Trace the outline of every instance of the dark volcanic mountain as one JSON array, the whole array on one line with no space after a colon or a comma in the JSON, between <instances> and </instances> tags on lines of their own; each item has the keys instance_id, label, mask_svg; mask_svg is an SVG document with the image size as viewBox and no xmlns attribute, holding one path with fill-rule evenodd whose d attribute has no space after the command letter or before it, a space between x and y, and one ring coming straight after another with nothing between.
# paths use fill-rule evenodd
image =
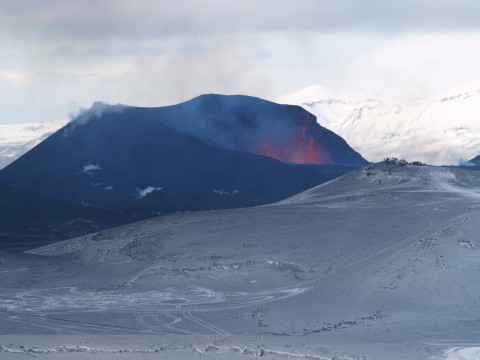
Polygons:
<instances>
[{"instance_id":1,"label":"dark volcanic mountain","mask_svg":"<svg viewBox=\"0 0 480 360\"><path fill-rule=\"evenodd\" d=\"M205 95L179 105L157 108L140 108L97 104L9 166L0 172L0 182L27 190L45 197L105 210L142 217L173 212L251 206L277 201L368 163L338 136L318 125L314 116L297 106L280 105L255 98L240 96Z\"/></svg>"}]
</instances>

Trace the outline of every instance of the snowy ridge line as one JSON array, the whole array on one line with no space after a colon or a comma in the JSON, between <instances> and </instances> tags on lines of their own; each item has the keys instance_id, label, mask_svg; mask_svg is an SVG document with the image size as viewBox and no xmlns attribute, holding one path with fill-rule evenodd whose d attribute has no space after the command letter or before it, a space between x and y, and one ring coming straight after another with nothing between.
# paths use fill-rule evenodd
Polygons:
<instances>
[{"instance_id":1,"label":"snowy ridge line","mask_svg":"<svg viewBox=\"0 0 480 360\"><path fill-rule=\"evenodd\" d=\"M69 254L80 254L87 246L85 246L85 242L92 244L106 244L105 246L110 246L113 241L116 241L115 245L119 249L133 241L131 237L135 235L137 240L148 238L156 233L156 229L154 228L147 231L143 231L144 227L149 225L152 221L150 218L136 223L123 225L117 228L105 230L106 231L95 232L71 239L69 239L43 246L29 250L25 253L36 255L45 256L53 256ZM122 233L122 236L113 238L109 235L114 230L130 228L135 225L135 228ZM164 231L168 231L179 226L178 224L173 224L163 228ZM190 222L183 222L182 225L186 225ZM141 232L142 230L142 235L136 235ZM121 243L117 241L121 239ZM126 260L122 260L119 262L123 262Z\"/></svg>"},{"instance_id":2,"label":"snowy ridge line","mask_svg":"<svg viewBox=\"0 0 480 360\"><path fill-rule=\"evenodd\" d=\"M320 184L305 191L283 200L273 205L305 204L341 199L345 201L348 198L362 196L376 192L382 191L403 190L410 185L415 185L422 179L413 177L400 173L396 173L388 174L387 169L377 168L377 163L370 166L348 173L324 183ZM357 187L328 195L321 194L322 189L328 191L329 187L339 185L348 180L354 181Z\"/></svg>"},{"instance_id":3,"label":"snowy ridge line","mask_svg":"<svg viewBox=\"0 0 480 360\"><path fill-rule=\"evenodd\" d=\"M26 348L21 345L15 345L11 344L9 345L0 345L0 353L34 354L47 354L66 353L70 352L83 353L141 353L139 354L157 353L161 351L165 351L168 349L165 347L158 347L150 349L128 349L130 348L116 349L95 348L79 345L70 345L58 346L47 348L43 348L35 346L30 348Z\"/></svg>"},{"instance_id":4,"label":"snowy ridge line","mask_svg":"<svg viewBox=\"0 0 480 360\"><path fill-rule=\"evenodd\" d=\"M360 169L319 185L274 204L277 205L305 204L322 202L340 199L344 200L350 197L362 196L383 191L401 191L405 193L420 192L428 193L435 192L446 192L454 195L471 198L480 198L480 191L477 190L480 184L469 170L460 170L467 172L468 176L462 179L458 179L453 170L448 168L424 166L414 175L408 170L412 168L409 164L404 167L397 166L389 166L379 163ZM336 186L341 188L344 182L352 182L356 185L336 193L328 193L328 188Z\"/></svg>"},{"instance_id":5,"label":"snowy ridge line","mask_svg":"<svg viewBox=\"0 0 480 360\"><path fill-rule=\"evenodd\" d=\"M270 349L263 346L259 348L246 347L242 346L231 346L223 347L216 344L192 345L176 347L161 345L142 349L126 348L114 348L90 347L82 345L62 345L50 347L42 347L38 346L26 347L22 345L8 344L10 345L0 345L0 353L8 353L32 355L42 355L68 353L109 354L121 354L125 353L136 354L171 353L196 353L203 354L211 352L228 354L230 352L238 353L243 356L248 355L255 357L268 356L273 356L289 358L309 359L320 360L363 360L366 358L349 355L334 354L330 356L296 353L285 351ZM456 360L458 358L451 358Z\"/></svg>"},{"instance_id":6,"label":"snowy ridge line","mask_svg":"<svg viewBox=\"0 0 480 360\"><path fill-rule=\"evenodd\" d=\"M210 266L191 267L183 266L181 268L177 268L165 266L155 266L144 270L140 273L133 276L120 286L130 287L136 282L145 278L161 274L164 275L177 275L187 277L203 272L208 273L215 270L236 271L247 270L254 266L261 266L263 265L276 270L291 272L299 280L310 280L305 278L300 278L298 274L313 273L313 270L308 269L304 266L293 262L285 262L266 258L264 259L252 259L241 262L229 263L215 263ZM215 272L214 276L219 276Z\"/></svg>"},{"instance_id":7,"label":"snowy ridge line","mask_svg":"<svg viewBox=\"0 0 480 360\"><path fill-rule=\"evenodd\" d=\"M324 360L364 360L364 358L355 356L345 355L340 355L336 354L330 357L326 357L322 355L307 354L295 353L285 351L275 350L270 350L266 348L256 349L246 347L242 348L238 346L231 347L229 350L239 353L243 355L252 355L256 357L260 357L269 355L272 356L279 356L284 357L288 359L295 358L307 359Z\"/></svg>"}]
</instances>

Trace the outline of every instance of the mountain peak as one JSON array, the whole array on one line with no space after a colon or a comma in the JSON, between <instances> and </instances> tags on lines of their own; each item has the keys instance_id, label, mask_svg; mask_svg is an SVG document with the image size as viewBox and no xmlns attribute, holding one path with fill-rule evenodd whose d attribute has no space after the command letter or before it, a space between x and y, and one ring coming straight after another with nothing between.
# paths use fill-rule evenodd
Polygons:
<instances>
[{"instance_id":1,"label":"mountain peak","mask_svg":"<svg viewBox=\"0 0 480 360\"><path fill-rule=\"evenodd\" d=\"M315 116L296 105L283 105L250 96L234 95L204 94L181 104L156 108L143 108L120 105L113 106L102 103L96 103L77 117L73 124L65 129L65 134L70 134L76 126L85 124L93 117L108 118L112 126L149 126L158 131L160 126L163 132L168 129L196 138L212 146L228 150L240 150L275 158L282 161L294 163L333 164L367 164L365 160L345 143L340 137L318 125ZM121 125L117 120L125 123Z\"/></svg>"}]
</instances>

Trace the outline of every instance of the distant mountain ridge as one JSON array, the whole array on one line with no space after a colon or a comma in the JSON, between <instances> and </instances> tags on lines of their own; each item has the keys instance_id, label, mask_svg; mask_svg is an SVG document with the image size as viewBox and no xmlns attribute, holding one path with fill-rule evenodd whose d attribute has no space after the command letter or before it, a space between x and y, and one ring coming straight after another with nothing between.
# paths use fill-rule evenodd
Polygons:
<instances>
[{"instance_id":1,"label":"distant mountain ridge","mask_svg":"<svg viewBox=\"0 0 480 360\"><path fill-rule=\"evenodd\" d=\"M0 125L0 170L14 161L19 157L38 144L46 138L62 127L66 125L67 121L56 121L45 123L32 123L8 124Z\"/></svg>"},{"instance_id":2,"label":"distant mountain ridge","mask_svg":"<svg viewBox=\"0 0 480 360\"><path fill-rule=\"evenodd\" d=\"M398 102L362 95L335 93L319 86L313 86L282 97L279 102L299 105L318 117L319 124L337 133L369 160L375 162L389 156L421 161L436 165L458 165L478 154L480 150L480 89L466 90L439 96L426 101L410 102Z\"/></svg>"}]
</instances>

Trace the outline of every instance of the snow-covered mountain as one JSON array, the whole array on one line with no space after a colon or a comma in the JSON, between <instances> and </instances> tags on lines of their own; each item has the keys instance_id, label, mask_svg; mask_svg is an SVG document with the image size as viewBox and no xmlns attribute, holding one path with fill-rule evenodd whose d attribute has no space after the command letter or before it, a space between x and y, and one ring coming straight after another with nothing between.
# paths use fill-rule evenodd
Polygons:
<instances>
[{"instance_id":1,"label":"snow-covered mountain","mask_svg":"<svg viewBox=\"0 0 480 360\"><path fill-rule=\"evenodd\" d=\"M480 89L466 90L438 96L427 100L414 102L398 102L376 97L332 92L320 86L313 86L279 98L280 103L298 104L316 116L319 124L342 136L350 145L371 161L379 161L386 157L397 157L421 161L437 165L456 165L479 154L480 150Z\"/></svg>"},{"instance_id":2,"label":"snow-covered mountain","mask_svg":"<svg viewBox=\"0 0 480 360\"><path fill-rule=\"evenodd\" d=\"M67 124L67 120L60 120L47 123L32 123L10 124L0 124L0 170L37 145L47 137L62 127Z\"/></svg>"}]
</instances>

